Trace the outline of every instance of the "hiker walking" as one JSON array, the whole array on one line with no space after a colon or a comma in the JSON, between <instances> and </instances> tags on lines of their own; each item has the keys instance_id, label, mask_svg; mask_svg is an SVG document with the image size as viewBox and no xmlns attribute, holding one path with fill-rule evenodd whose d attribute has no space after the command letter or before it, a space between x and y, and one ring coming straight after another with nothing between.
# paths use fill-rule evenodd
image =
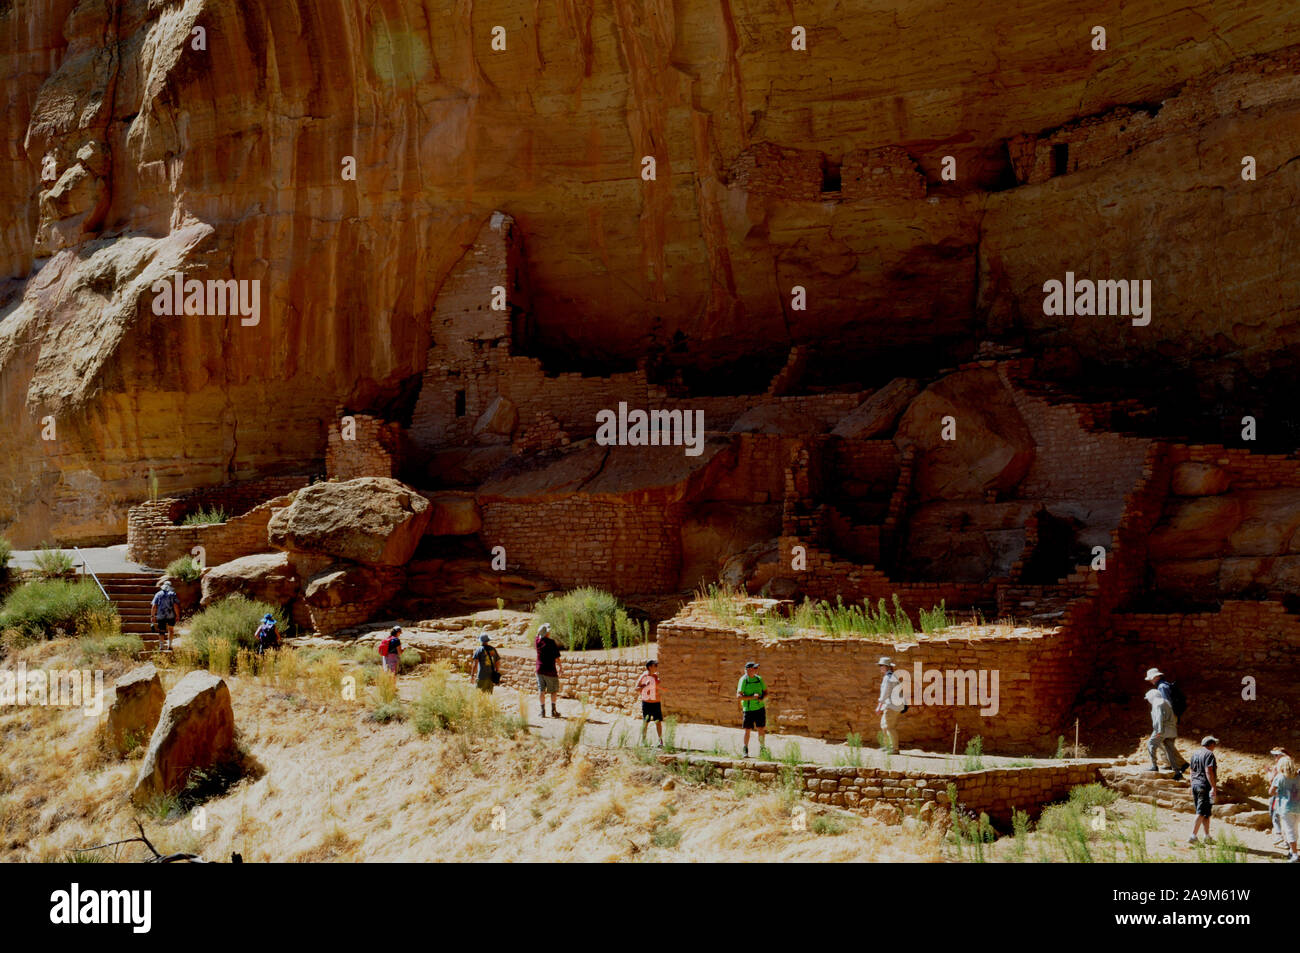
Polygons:
<instances>
[{"instance_id":1,"label":"hiker walking","mask_svg":"<svg viewBox=\"0 0 1300 953\"><path fill-rule=\"evenodd\" d=\"M1158 750L1163 747L1176 781L1181 781L1188 764L1180 755L1175 744L1178 733L1178 721L1186 707L1186 702L1181 690L1162 673L1159 668L1153 667L1147 670L1145 679L1168 705L1168 711L1157 721L1155 704L1151 699L1151 691L1147 692L1146 699L1152 706L1153 731L1148 740L1148 750L1151 758L1153 771L1159 771Z\"/></svg>"},{"instance_id":2,"label":"hiker walking","mask_svg":"<svg viewBox=\"0 0 1300 953\"><path fill-rule=\"evenodd\" d=\"M390 630L389 635L379 644L379 651L383 660L384 671L391 673L395 676L400 672L400 656L402 648L400 638L402 627L394 625Z\"/></svg>"},{"instance_id":3,"label":"hiker walking","mask_svg":"<svg viewBox=\"0 0 1300 953\"><path fill-rule=\"evenodd\" d=\"M280 642L276 627L277 623L272 614L266 613L261 621L254 635L255 651L256 655L264 655L268 649L274 649L279 647Z\"/></svg>"},{"instance_id":4,"label":"hiker walking","mask_svg":"<svg viewBox=\"0 0 1300 953\"><path fill-rule=\"evenodd\" d=\"M641 743L644 744L649 723L653 720L656 724L660 748L664 747L663 734L663 719L660 680L657 661L652 659L645 663L646 672L641 675L636 684L640 699L642 716ZM748 743L746 738L746 749Z\"/></svg>"},{"instance_id":5,"label":"hiker walking","mask_svg":"<svg viewBox=\"0 0 1300 953\"><path fill-rule=\"evenodd\" d=\"M500 683L500 658L496 648L490 645L490 637L488 633L482 633L479 637L481 645L473 654L470 675L471 679L475 681L479 691L492 694L496 684Z\"/></svg>"},{"instance_id":6,"label":"hiker walking","mask_svg":"<svg viewBox=\"0 0 1300 953\"><path fill-rule=\"evenodd\" d=\"M1214 736L1206 736L1201 741L1201 747L1193 751L1189 764L1190 780L1194 810L1196 815L1191 834L1188 839L1188 844L1197 844L1197 831L1204 826L1206 844L1213 844L1210 834L1210 821L1212 805L1217 796L1217 761L1214 754L1214 750L1219 742Z\"/></svg>"},{"instance_id":7,"label":"hiker walking","mask_svg":"<svg viewBox=\"0 0 1300 953\"><path fill-rule=\"evenodd\" d=\"M1174 745L1176 738L1176 718L1169 702L1155 687L1146 692L1145 699L1151 707L1152 733L1148 741L1148 749L1151 757L1153 773L1159 771L1158 753L1162 746L1174 772L1174 781L1182 780L1182 772L1179 766L1178 754Z\"/></svg>"},{"instance_id":8,"label":"hiker walking","mask_svg":"<svg viewBox=\"0 0 1300 953\"><path fill-rule=\"evenodd\" d=\"M745 666L745 672L738 682L737 693L742 712L743 740L744 757L749 758L749 740L752 729L757 729L760 753L765 745L766 715L765 709L766 683L758 672L759 663L750 660Z\"/></svg>"},{"instance_id":9,"label":"hiker walking","mask_svg":"<svg viewBox=\"0 0 1300 953\"><path fill-rule=\"evenodd\" d=\"M1283 832L1282 821L1279 811L1279 797L1273 782L1279 772L1279 768L1282 758L1290 756L1285 748L1279 746L1270 750L1270 754L1275 760L1265 772L1265 780L1271 793L1269 805L1270 819L1275 846L1286 847L1288 843Z\"/></svg>"},{"instance_id":10,"label":"hiker walking","mask_svg":"<svg viewBox=\"0 0 1300 953\"><path fill-rule=\"evenodd\" d=\"M557 698L559 687L561 648L551 636L551 628L549 623L544 623L539 627L535 645L536 649L536 672L538 689L540 716L546 718L545 697L549 692L551 701L551 717L560 718L557 707Z\"/></svg>"},{"instance_id":11,"label":"hiker walking","mask_svg":"<svg viewBox=\"0 0 1300 953\"><path fill-rule=\"evenodd\" d=\"M151 628L158 634L160 646L165 641L167 650L171 649L172 640L177 617L178 597L170 580L165 580L151 602L150 612L151 618Z\"/></svg>"},{"instance_id":12,"label":"hiker walking","mask_svg":"<svg viewBox=\"0 0 1300 953\"><path fill-rule=\"evenodd\" d=\"M896 752L898 748L897 726L898 718L904 707L901 697L901 684L894 672L895 665L890 657L881 657L877 662L882 678L880 691L875 711L881 715L880 722L882 748L890 753Z\"/></svg>"},{"instance_id":13,"label":"hiker walking","mask_svg":"<svg viewBox=\"0 0 1300 953\"><path fill-rule=\"evenodd\" d=\"M1297 849L1297 826L1300 821L1300 780L1296 777L1300 773L1293 759L1284 754L1277 762L1275 774L1270 785L1270 792L1275 794L1277 801L1277 815L1289 855L1289 863L1300 863L1300 853Z\"/></svg>"}]
</instances>

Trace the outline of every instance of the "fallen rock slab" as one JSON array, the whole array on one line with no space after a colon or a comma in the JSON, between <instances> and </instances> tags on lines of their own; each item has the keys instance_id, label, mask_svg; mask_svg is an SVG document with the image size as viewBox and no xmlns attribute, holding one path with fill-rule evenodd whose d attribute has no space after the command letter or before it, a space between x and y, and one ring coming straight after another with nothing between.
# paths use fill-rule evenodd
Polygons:
<instances>
[{"instance_id":1,"label":"fallen rock slab","mask_svg":"<svg viewBox=\"0 0 1300 953\"><path fill-rule=\"evenodd\" d=\"M165 693L156 667L151 662L134 669L120 677L115 684L115 698L108 712L106 726L109 743L117 753L124 754L149 739L159 721L165 700Z\"/></svg>"},{"instance_id":2,"label":"fallen rock slab","mask_svg":"<svg viewBox=\"0 0 1300 953\"><path fill-rule=\"evenodd\" d=\"M184 790L194 771L206 771L232 762L236 755L234 718L229 690L224 680L205 671L191 671L168 693L131 795L134 803L143 804L158 796L179 794Z\"/></svg>"}]
</instances>

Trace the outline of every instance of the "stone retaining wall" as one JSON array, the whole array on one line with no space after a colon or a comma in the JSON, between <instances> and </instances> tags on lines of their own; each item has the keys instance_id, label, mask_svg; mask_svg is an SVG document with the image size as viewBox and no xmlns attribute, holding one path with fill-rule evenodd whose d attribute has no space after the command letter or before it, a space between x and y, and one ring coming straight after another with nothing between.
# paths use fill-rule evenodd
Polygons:
<instances>
[{"instance_id":1,"label":"stone retaining wall","mask_svg":"<svg viewBox=\"0 0 1300 953\"><path fill-rule=\"evenodd\" d=\"M566 651L561 659L560 697L579 698L585 695L590 706L612 711L627 712L633 710L639 696L634 685L645 671L643 659L617 659L605 657L585 659ZM530 694L537 692L534 656L501 653L502 685ZM469 667L474 648L452 645L414 646L429 661L448 660L463 670Z\"/></svg>"},{"instance_id":2,"label":"stone retaining wall","mask_svg":"<svg viewBox=\"0 0 1300 953\"><path fill-rule=\"evenodd\" d=\"M140 565L163 569L173 560L191 554L194 546L203 546L205 565L215 566L243 556L272 551L267 534L267 525L275 510L286 506L293 500L291 492L268 499L261 497L258 505L221 523L196 525L180 525L176 522L199 507L190 499L172 498L146 502L131 508L128 517L127 558ZM281 486L295 491L309 482L305 478L288 478ZM214 503L203 502L203 506L222 505L219 499Z\"/></svg>"},{"instance_id":3,"label":"stone retaining wall","mask_svg":"<svg viewBox=\"0 0 1300 953\"><path fill-rule=\"evenodd\" d=\"M1065 799L1073 787L1099 781L1101 764L1058 762L1032 766L957 773L887 770L878 767L799 765L807 800L868 813L880 803L896 806L902 814L930 812L923 805L932 802L945 810L949 808L948 785L956 786L958 806L977 815L983 811L998 826L1009 827L1013 809L1037 813L1044 805ZM778 783L785 764L664 754L660 760L713 764L727 780L744 778L764 783Z\"/></svg>"}]
</instances>

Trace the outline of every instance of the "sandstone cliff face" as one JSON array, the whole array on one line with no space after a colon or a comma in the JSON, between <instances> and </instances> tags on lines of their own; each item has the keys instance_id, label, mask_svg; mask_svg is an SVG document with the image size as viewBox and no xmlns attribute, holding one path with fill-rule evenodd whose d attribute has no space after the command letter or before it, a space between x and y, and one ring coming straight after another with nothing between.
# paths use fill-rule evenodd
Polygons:
<instances>
[{"instance_id":1,"label":"sandstone cliff face","mask_svg":"<svg viewBox=\"0 0 1300 953\"><path fill-rule=\"evenodd\" d=\"M0 62L7 90L0 181L0 525L19 544L118 538L153 469L163 491L319 466L339 408L408 413L423 375L443 282L496 209L513 215L525 247L529 310L516 349L551 360L623 362L675 348L700 361L732 359L801 342L930 348L956 336L1030 332L1114 361L1149 352L1211 372L1223 361L1261 367L1296 335L1297 280L1281 241L1294 217L1299 151L1295 57L1300 25L1289 8L1240 0L1135 3L1034 0L1006 7L931 0L800 9L773 0L563 1L552 9L500 0L472 5L401 0L365 8L340 0L183 0L14 0L0 4ZM1040 285L1069 269L1102 277L1151 278L1157 287L1153 324L1140 330L1106 318L1044 319ZM170 273L261 282L261 321L153 315L151 284ZM1160 104L1128 128L1069 125L1125 104ZM1061 177L1042 172L1062 143L1074 150ZM1259 181L1240 180L1240 157L1257 157ZM1107 27L1108 50L1089 49L1092 25ZM957 159L957 182L940 181L943 156ZM794 25L807 28L808 51L789 48ZM791 286L807 289L808 310L791 309ZM493 26L506 27L506 50L492 51ZM658 161L653 182L639 176L646 155ZM344 157L355 157L356 181L343 178Z\"/></svg>"}]
</instances>

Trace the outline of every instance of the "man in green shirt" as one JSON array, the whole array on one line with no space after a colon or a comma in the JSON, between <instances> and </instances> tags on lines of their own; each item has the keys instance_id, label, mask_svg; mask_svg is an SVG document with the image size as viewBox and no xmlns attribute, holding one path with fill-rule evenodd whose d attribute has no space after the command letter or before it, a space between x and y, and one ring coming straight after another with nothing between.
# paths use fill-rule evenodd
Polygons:
<instances>
[{"instance_id":1,"label":"man in green shirt","mask_svg":"<svg viewBox=\"0 0 1300 953\"><path fill-rule=\"evenodd\" d=\"M766 720L765 705L766 685L758 670L759 666L757 662L751 661L745 664L745 673L738 682L737 694L742 710L744 734L744 757L749 758L749 742L751 729L757 729L761 752L765 742L765 732Z\"/></svg>"}]
</instances>

